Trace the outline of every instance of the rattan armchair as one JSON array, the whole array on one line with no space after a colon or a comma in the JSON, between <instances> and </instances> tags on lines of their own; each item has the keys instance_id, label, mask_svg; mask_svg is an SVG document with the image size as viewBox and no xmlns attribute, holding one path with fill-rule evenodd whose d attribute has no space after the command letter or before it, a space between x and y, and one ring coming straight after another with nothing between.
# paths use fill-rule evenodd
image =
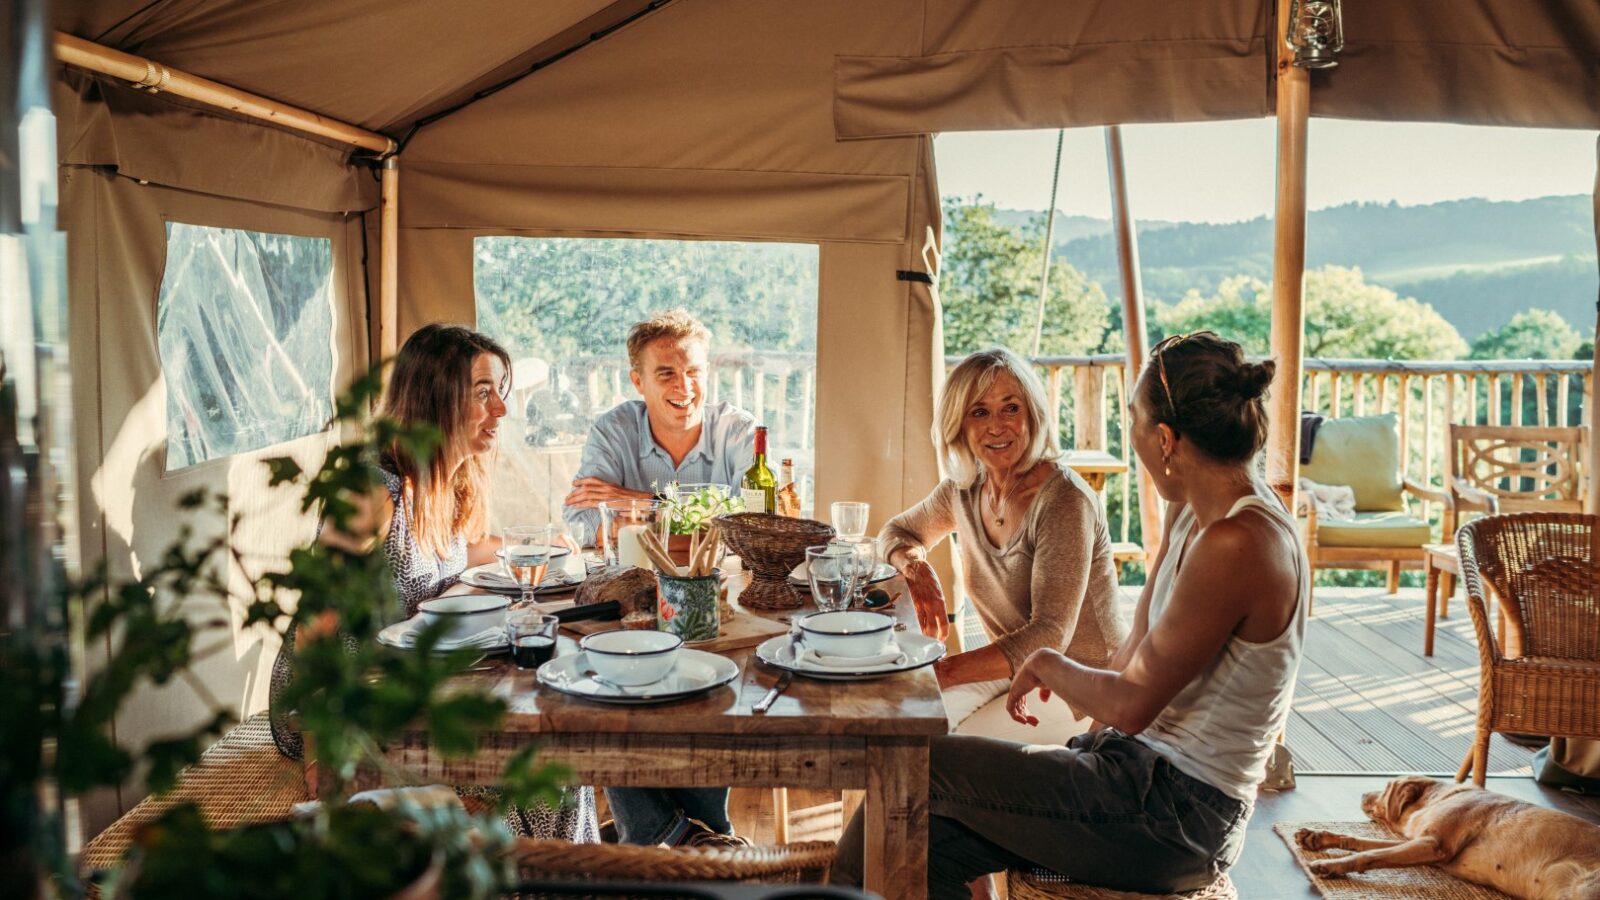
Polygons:
<instances>
[{"instance_id":1,"label":"rattan armchair","mask_svg":"<svg viewBox=\"0 0 1600 900\"><path fill-rule=\"evenodd\" d=\"M1480 688L1476 738L1456 777L1461 782L1471 773L1477 786L1484 786L1490 737L1494 731L1567 737L1600 738L1600 517L1571 513L1525 513L1484 517L1460 529L1457 540L1469 608L1479 646ZM1505 641L1499 641L1491 629L1486 600L1491 588L1499 599L1507 624Z\"/></svg>"}]
</instances>

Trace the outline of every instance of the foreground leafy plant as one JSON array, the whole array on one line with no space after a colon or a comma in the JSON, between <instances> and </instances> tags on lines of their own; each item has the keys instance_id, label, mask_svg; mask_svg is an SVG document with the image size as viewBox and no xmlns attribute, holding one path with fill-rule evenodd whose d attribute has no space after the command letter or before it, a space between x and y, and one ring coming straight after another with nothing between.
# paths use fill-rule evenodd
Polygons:
<instances>
[{"instance_id":1,"label":"foreground leafy plant","mask_svg":"<svg viewBox=\"0 0 1600 900\"><path fill-rule=\"evenodd\" d=\"M441 629L424 629L413 652L395 653L377 645L376 634L397 607L392 575L373 528L357 524L364 499L384 489L375 463L392 446L425 460L440 443L437 430L366 417L382 383L374 370L339 398L333 425L357 436L331 451L314 473L285 458L267 461L270 484L303 486L302 510L318 512L335 538L293 550L285 569L251 577L243 559L224 537L197 541L190 525L182 525L174 546L136 581L113 584L102 572L74 587L68 602L87 608L86 634L116 637L114 650L73 705L69 662L63 649L42 650L11 637L0 643L0 705L11 716L0 736L0 857L30 842L56 876L50 892L64 898L81 892L60 847L41 830L19 834L40 817L39 784L53 782L69 795L120 784L143 764L152 793L167 791L208 741L234 723L221 709L194 732L150 743L136 754L110 740L110 724L118 708L139 686L185 680L205 699L211 695L190 670L194 662L231 644L231 639L197 650L197 639L211 630L230 637L230 604L243 603L245 627L269 627L297 637L293 683L283 699L294 710L328 792L317 812L286 822L213 832L193 804L178 804L139 833L134 868L114 892L131 898L286 897L388 897L438 864L443 897L491 897L515 875L501 856L511 837L494 814L474 816L459 808L423 809L404 804L389 811L344 805L352 779L363 766L383 767L391 784L407 781L380 758L379 747L419 721L425 723L435 748L447 756L465 755L507 712L504 701L479 692L442 690L445 681L476 657L470 650L434 655ZM499 808L558 802L570 773L562 767L537 764L531 748L508 764ZM226 499L198 493L183 498L183 510L226 509ZM249 583L247 597L230 597L228 572ZM218 615L194 621L195 601L215 602Z\"/></svg>"}]
</instances>

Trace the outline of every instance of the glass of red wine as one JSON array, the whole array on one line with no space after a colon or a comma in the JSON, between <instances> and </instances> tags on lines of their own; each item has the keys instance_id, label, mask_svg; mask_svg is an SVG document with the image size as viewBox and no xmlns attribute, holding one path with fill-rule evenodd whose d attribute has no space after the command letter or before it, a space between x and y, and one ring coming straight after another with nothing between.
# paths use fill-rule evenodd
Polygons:
<instances>
[{"instance_id":1,"label":"glass of red wine","mask_svg":"<svg viewBox=\"0 0 1600 900\"><path fill-rule=\"evenodd\" d=\"M556 656L557 632L559 621L555 616L531 611L513 611L508 616L506 624L507 637L514 663L518 668L536 669Z\"/></svg>"}]
</instances>

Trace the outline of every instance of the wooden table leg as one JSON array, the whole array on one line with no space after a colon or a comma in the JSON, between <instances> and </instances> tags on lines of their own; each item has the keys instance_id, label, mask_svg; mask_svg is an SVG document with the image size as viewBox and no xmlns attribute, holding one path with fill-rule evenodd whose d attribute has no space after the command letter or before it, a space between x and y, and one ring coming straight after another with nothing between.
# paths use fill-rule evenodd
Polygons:
<instances>
[{"instance_id":1,"label":"wooden table leg","mask_svg":"<svg viewBox=\"0 0 1600 900\"><path fill-rule=\"evenodd\" d=\"M867 749L867 781L864 829L864 887L887 898L923 898L927 896L929 747L927 737L919 738L886 738L869 741Z\"/></svg>"}]
</instances>

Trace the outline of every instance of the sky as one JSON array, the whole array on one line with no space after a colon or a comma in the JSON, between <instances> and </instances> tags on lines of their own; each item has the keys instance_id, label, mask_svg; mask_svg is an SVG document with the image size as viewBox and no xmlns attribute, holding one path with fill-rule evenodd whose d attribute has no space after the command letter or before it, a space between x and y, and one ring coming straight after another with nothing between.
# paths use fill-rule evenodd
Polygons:
<instances>
[{"instance_id":1,"label":"sky","mask_svg":"<svg viewBox=\"0 0 1600 900\"><path fill-rule=\"evenodd\" d=\"M1357 200L1414 205L1474 197L1505 201L1592 191L1596 172L1596 135L1592 132L1432 124L1364 122L1313 118L1308 137L1308 208L1315 210ZM1275 118L1242 121L1122 126L1125 164L1133 215L1138 220L1234 222L1272 213L1276 158ZM934 140L940 190L945 197L980 194L1003 209L1043 209L1048 205L1056 130L941 134ZM1066 130L1057 205L1064 213L1109 218L1110 211L1103 128Z\"/></svg>"}]
</instances>

